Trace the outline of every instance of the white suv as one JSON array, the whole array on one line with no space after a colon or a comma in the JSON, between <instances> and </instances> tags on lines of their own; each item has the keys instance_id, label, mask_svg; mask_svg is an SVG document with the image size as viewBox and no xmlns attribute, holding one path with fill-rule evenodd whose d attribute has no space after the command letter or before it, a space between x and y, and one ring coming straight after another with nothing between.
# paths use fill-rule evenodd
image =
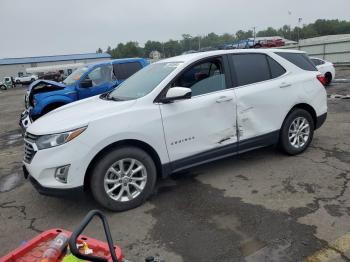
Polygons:
<instances>
[{"instance_id":1,"label":"white suv","mask_svg":"<svg viewBox=\"0 0 350 262\"><path fill-rule=\"evenodd\" d=\"M26 74L28 75L19 76L14 78L15 83L19 84L24 83L31 83L35 81L36 80L38 80L38 76L33 74Z\"/></svg>"},{"instance_id":2,"label":"white suv","mask_svg":"<svg viewBox=\"0 0 350 262\"><path fill-rule=\"evenodd\" d=\"M111 92L64 106L53 111L34 122L27 130L25 141L24 174L42 194L57 195L79 191L90 191L98 202L106 208L116 211L131 209L143 203L153 192L157 178L166 176L197 165L257 148L277 143L286 154L294 155L303 152L310 144L315 130L324 123L327 113L327 102L325 89L321 83L325 78L317 70L305 53L299 51L260 49L258 50L224 50L190 54L171 58L154 63L141 70Z\"/></svg>"}]
</instances>

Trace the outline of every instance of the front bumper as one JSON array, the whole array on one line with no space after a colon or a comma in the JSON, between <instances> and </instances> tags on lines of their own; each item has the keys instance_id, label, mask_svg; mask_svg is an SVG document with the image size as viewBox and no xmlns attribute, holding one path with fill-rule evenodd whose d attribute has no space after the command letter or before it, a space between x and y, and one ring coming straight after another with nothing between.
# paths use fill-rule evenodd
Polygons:
<instances>
[{"instance_id":1,"label":"front bumper","mask_svg":"<svg viewBox=\"0 0 350 262\"><path fill-rule=\"evenodd\" d=\"M89 154L91 150L87 145L83 143L79 137L63 145L42 150L38 150L35 144L25 137L25 144L30 144L32 149L30 156L32 157L27 157L28 149L25 153L25 157L23 163L27 173L27 176L37 181L42 188L48 189L39 191L47 191L66 190L71 191L84 186L84 179L87 168L90 162L90 158ZM56 169L67 165L70 165L67 175L67 180L65 183L58 181L55 177Z\"/></svg>"},{"instance_id":2,"label":"front bumper","mask_svg":"<svg viewBox=\"0 0 350 262\"><path fill-rule=\"evenodd\" d=\"M33 186L40 194L48 196L64 197L75 198L78 196L84 196L84 193L83 186L79 187L66 189L62 189L50 188L42 186L36 179L31 176L25 166L23 166L23 169L24 177L30 181Z\"/></svg>"}]
</instances>

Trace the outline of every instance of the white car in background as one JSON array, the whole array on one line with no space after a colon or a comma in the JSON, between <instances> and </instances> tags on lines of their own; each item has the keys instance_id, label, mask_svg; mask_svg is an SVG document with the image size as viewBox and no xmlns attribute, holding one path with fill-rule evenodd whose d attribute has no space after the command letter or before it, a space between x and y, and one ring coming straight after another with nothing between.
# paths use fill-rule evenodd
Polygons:
<instances>
[{"instance_id":1,"label":"white car in background","mask_svg":"<svg viewBox=\"0 0 350 262\"><path fill-rule=\"evenodd\" d=\"M319 71L323 74L324 74L326 82L326 86L327 84L328 86L335 77L335 68L333 63L320 59L321 58L310 57L311 60Z\"/></svg>"},{"instance_id":2,"label":"white car in background","mask_svg":"<svg viewBox=\"0 0 350 262\"><path fill-rule=\"evenodd\" d=\"M165 59L152 64L139 71L111 92L79 101L59 108L45 115L29 126L25 134L24 173L40 193L53 195L72 194L85 190L91 193L102 206L115 211L131 209L145 202L154 190L157 179L205 163L265 146L278 144L283 151L290 155L300 154L310 145L315 130L323 124L327 115L327 95L323 85L324 77L316 68L304 52L292 50L262 49L237 49L196 53Z\"/></svg>"},{"instance_id":3,"label":"white car in background","mask_svg":"<svg viewBox=\"0 0 350 262\"><path fill-rule=\"evenodd\" d=\"M16 84L29 83L33 82L38 79L38 76L33 74L26 74L28 75L24 75L20 77L17 77L14 79Z\"/></svg>"}]
</instances>

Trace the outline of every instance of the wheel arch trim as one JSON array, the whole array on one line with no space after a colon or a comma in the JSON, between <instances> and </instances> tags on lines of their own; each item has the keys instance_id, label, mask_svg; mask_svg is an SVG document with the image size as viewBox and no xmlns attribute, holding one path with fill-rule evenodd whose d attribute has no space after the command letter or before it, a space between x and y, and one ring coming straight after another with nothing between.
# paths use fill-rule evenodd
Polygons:
<instances>
[{"instance_id":1,"label":"wheel arch trim","mask_svg":"<svg viewBox=\"0 0 350 262\"><path fill-rule=\"evenodd\" d=\"M118 147L127 146L131 146L139 148L143 150L150 155L155 164L157 172L157 178L164 177L170 172L168 165L162 165L160 158L158 153L152 146L145 142L137 139L125 139L123 140L116 141L104 147L96 153L89 163L85 172L84 179L84 190L88 190L89 183L92 173L93 168L99 159L101 159L104 155Z\"/></svg>"}]
</instances>

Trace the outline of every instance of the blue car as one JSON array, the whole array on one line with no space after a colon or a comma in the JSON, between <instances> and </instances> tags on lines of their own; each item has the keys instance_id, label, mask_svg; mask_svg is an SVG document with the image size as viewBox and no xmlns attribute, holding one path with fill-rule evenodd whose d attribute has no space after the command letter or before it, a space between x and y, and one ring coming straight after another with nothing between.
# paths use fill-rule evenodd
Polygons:
<instances>
[{"instance_id":1,"label":"blue car","mask_svg":"<svg viewBox=\"0 0 350 262\"><path fill-rule=\"evenodd\" d=\"M136 72L150 63L144 58L127 58L101 62L93 64L85 65L77 69L62 82L58 82L41 79L37 80L30 85L25 96L25 104L26 110L21 114L20 121L20 125L24 131L32 121L34 121L43 115L59 107L67 104L76 101L110 91L116 87L122 82Z\"/></svg>"}]
</instances>

